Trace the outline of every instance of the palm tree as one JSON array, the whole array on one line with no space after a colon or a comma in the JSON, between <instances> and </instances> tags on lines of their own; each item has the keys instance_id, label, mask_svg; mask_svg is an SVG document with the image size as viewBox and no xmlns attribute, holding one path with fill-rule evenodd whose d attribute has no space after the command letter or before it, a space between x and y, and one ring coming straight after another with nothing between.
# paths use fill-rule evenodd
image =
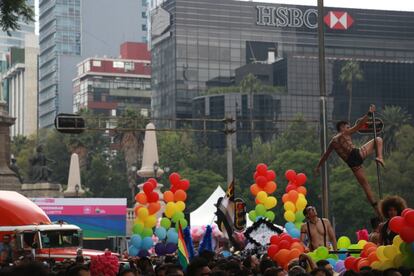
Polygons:
<instances>
[{"instance_id":1,"label":"palm tree","mask_svg":"<svg viewBox=\"0 0 414 276\"><path fill-rule=\"evenodd\" d=\"M254 105L253 98L254 100L253 93L261 91L262 87L260 80L259 80L251 73L250 73L244 77L240 83L240 85L241 93L245 92L249 92L249 100L250 104L249 109L250 116L251 136L251 142L253 146L254 134L253 111Z\"/></svg>"},{"instance_id":2,"label":"palm tree","mask_svg":"<svg viewBox=\"0 0 414 276\"><path fill-rule=\"evenodd\" d=\"M352 99L353 85L354 81L362 81L363 79L363 72L358 62L351 60L349 61L348 61L342 66L341 71L339 77L341 81L342 82L346 84L346 89L348 93L349 98L348 111L348 121L352 120L351 119L352 105Z\"/></svg>"},{"instance_id":3,"label":"palm tree","mask_svg":"<svg viewBox=\"0 0 414 276\"><path fill-rule=\"evenodd\" d=\"M405 110L399 106L386 106L380 115L382 116L384 124L384 146L385 152L389 154L396 146L396 135L399 131L403 125L410 123L412 118L410 114Z\"/></svg>"}]
</instances>

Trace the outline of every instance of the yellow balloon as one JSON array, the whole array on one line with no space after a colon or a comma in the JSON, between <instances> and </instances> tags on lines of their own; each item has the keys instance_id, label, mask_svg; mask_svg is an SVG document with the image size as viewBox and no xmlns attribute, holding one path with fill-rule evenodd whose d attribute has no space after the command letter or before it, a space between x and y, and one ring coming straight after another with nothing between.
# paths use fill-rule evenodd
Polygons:
<instances>
[{"instance_id":1,"label":"yellow balloon","mask_svg":"<svg viewBox=\"0 0 414 276\"><path fill-rule=\"evenodd\" d=\"M307 200L303 197L304 198L300 197L297 200L295 206L296 204L296 208L298 211L302 211L306 208L307 204Z\"/></svg>"},{"instance_id":2,"label":"yellow balloon","mask_svg":"<svg viewBox=\"0 0 414 276\"><path fill-rule=\"evenodd\" d=\"M393 261L394 267L397 267L398 268L402 266L404 261L404 255L400 254L398 254L394 257Z\"/></svg>"},{"instance_id":3,"label":"yellow balloon","mask_svg":"<svg viewBox=\"0 0 414 276\"><path fill-rule=\"evenodd\" d=\"M385 246L379 246L376 251L377 256L380 261L382 262L386 260L387 260L387 259L384 254L384 252Z\"/></svg>"},{"instance_id":4,"label":"yellow balloon","mask_svg":"<svg viewBox=\"0 0 414 276\"><path fill-rule=\"evenodd\" d=\"M186 206L184 202L183 201L179 201L175 203L175 208L176 206L177 211L182 212L185 210Z\"/></svg>"},{"instance_id":5,"label":"yellow balloon","mask_svg":"<svg viewBox=\"0 0 414 276\"><path fill-rule=\"evenodd\" d=\"M382 264L378 261L373 261L375 262L372 262L370 266L371 266L372 270L373 269L379 270L381 265Z\"/></svg>"},{"instance_id":6,"label":"yellow balloon","mask_svg":"<svg viewBox=\"0 0 414 276\"><path fill-rule=\"evenodd\" d=\"M387 247L386 245L383 251L385 257L390 260L393 260L398 253L397 248L391 245L387 245Z\"/></svg>"},{"instance_id":7,"label":"yellow balloon","mask_svg":"<svg viewBox=\"0 0 414 276\"><path fill-rule=\"evenodd\" d=\"M298 193L298 200L299 198L306 199L304 194L300 193Z\"/></svg>"},{"instance_id":8,"label":"yellow balloon","mask_svg":"<svg viewBox=\"0 0 414 276\"><path fill-rule=\"evenodd\" d=\"M385 270L393 267L394 265L392 261L391 260L387 260L383 262L382 261L380 268L380 270Z\"/></svg>"},{"instance_id":9,"label":"yellow balloon","mask_svg":"<svg viewBox=\"0 0 414 276\"><path fill-rule=\"evenodd\" d=\"M168 202L165 208L165 215L169 218L171 218L177 210L176 206L174 202Z\"/></svg>"},{"instance_id":10,"label":"yellow balloon","mask_svg":"<svg viewBox=\"0 0 414 276\"><path fill-rule=\"evenodd\" d=\"M296 210L296 208L293 202L289 201L287 201L286 203L285 201L284 207L285 211L291 211L293 214Z\"/></svg>"},{"instance_id":11,"label":"yellow balloon","mask_svg":"<svg viewBox=\"0 0 414 276\"><path fill-rule=\"evenodd\" d=\"M284 215L285 220L289 222L294 222L295 220L295 216L294 212L293 212L289 210L285 212Z\"/></svg>"},{"instance_id":12,"label":"yellow balloon","mask_svg":"<svg viewBox=\"0 0 414 276\"><path fill-rule=\"evenodd\" d=\"M261 192L258 192L256 198L259 202L263 204L266 200L268 197L267 193L263 191L259 191Z\"/></svg>"},{"instance_id":13,"label":"yellow balloon","mask_svg":"<svg viewBox=\"0 0 414 276\"><path fill-rule=\"evenodd\" d=\"M275 197L271 196L269 197L267 197L264 203L264 205L266 209L270 209L274 208L277 204L277 201Z\"/></svg>"},{"instance_id":14,"label":"yellow balloon","mask_svg":"<svg viewBox=\"0 0 414 276\"><path fill-rule=\"evenodd\" d=\"M152 228L156 226L157 220L155 215L151 215L153 216L149 216L145 219L144 224L145 228Z\"/></svg>"},{"instance_id":15,"label":"yellow balloon","mask_svg":"<svg viewBox=\"0 0 414 276\"><path fill-rule=\"evenodd\" d=\"M367 241L365 240L359 240L357 244L358 245L358 249L363 249L364 247L367 243Z\"/></svg>"},{"instance_id":16,"label":"yellow balloon","mask_svg":"<svg viewBox=\"0 0 414 276\"><path fill-rule=\"evenodd\" d=\"M393 244L392 245L396 247L398 250L399 251L400 246L403 241L402 240L400 236L398 235L396 236L395 236L393 240Z\"/></svg>"},{"instance_id":17,"label":"yellow balloon","mask_svg":"<svg viewBox=\"0 0 414 276\"><path fill-rule=\"evenodd\" d=\"M143 207L139 209L138 212L138 218L142 219L140 220L145 220L145 218L147 218L149 214L149 212L147 208Z\"/></svg>"}]
</instances>

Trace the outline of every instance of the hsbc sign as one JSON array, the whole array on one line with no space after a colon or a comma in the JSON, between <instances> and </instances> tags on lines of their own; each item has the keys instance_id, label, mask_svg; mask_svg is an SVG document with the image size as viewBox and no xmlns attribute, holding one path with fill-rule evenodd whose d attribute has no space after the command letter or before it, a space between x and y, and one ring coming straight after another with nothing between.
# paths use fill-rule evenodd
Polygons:
<instances>
[{"instance_id":1,"label":"hsbc sign","mask_svg":"<svg viewBox=\"0 0 414 276\"><path fill-rule=\"evenodd\" d=\"M308 9L304 10L294 7L278 7L257 5L256 8L257 15L256 24L262 26L285 27L298 28L305 27L309 29L316 29L318 25L317 23L318 11L315 9ZM346 30L353 24L354 20L347 12L339 11L330 11L324 18L324 22L329 28L339 30Z\"/></svg>"}]
</instances>

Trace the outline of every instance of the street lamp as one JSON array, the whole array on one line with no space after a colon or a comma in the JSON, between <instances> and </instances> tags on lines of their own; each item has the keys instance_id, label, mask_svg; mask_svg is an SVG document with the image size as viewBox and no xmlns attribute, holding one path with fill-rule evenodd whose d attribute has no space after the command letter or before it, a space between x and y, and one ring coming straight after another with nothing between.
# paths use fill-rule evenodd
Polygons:
<instances>
[{"instance_id":1,"label":"street lamp","mask_svg":"<svg viewBox=\"0 0 414 276\"><path fill-rule=\"evenodd\" d=\"M75 187L75 193L76 197L79 197L79 192L80 188L79 184L76 184Z\"/></svg>"},{"instance_id":2,"label":"street lamp","mask_svg":"<svg viewBox=\"0 0 414 276\"><path fill-rule=\"evenodd\" d=\"M153 167L154 174L154 178L157 178L157 173L159 169L159 165L158 162L154 162Z\"/></svg>"}]
</instances>

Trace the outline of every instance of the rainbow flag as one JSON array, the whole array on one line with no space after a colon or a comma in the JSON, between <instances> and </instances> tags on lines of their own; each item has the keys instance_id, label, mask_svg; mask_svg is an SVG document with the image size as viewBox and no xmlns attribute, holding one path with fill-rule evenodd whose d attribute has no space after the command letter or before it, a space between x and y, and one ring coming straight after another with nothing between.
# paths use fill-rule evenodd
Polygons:
<instances>
[{"instance_id":1,"label":"rainbow flag","mask_svg":"<svg viewBox=\"0 0 414 276\"><path fill-rule=\"evenodd\" d=\"M184 238L182 229L181 224L179 224L178 237L178 258L179 262L183 269L185 271L189 263L189 256L188 252Z\"/></svg>"}]
</instances>

